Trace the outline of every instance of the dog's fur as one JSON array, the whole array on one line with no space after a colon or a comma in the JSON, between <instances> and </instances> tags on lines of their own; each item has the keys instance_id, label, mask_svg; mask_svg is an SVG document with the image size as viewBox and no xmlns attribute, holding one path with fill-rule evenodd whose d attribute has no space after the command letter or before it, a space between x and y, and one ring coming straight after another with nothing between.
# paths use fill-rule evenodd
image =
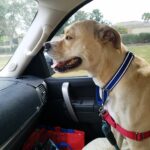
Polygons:
<instances>
[{"instance_id":1,"label":"dog's fur","mask_svg":"<svg viewBox=\"0 0 150 150\"><path fill-rule=\"evenodd\" d=\"M119 33L115 30L109 26L100 24L94 21L87 20L75 23L67 27L65 30L64 38L58 41L51 43L53 49L48 52L56 62L61 61L69 59L72 57L77 56L82 59L82 64L78 67L74 69L76 70L84 69L88 71L92 76L96 84L101 87L105 85L109 81L123 61L124 58L127 51L127 48L121 43L121 39ZM118 124L119 124L124 128L131 131L140 132L150 131L150 69L150 65L145 61L137 56L136 55L129 68L121 80L113 90L110 94L110 100L105 107ZM137 142L126 138L128 145L131 150L150 150L150 137L140 142ZM113 130L120 148L121 146L123 137L115 129Z\"/></svg>"}]
</instances>

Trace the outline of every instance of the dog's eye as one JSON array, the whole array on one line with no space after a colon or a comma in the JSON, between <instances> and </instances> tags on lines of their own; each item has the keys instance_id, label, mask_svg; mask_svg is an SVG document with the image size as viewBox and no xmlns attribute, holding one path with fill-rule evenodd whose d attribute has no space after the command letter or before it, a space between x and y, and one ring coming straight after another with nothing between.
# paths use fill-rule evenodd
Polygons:
<instances>
[{"instance_id":1,"label":"dog's eye","mask_svg":"<svg viewBox=\"0 0 150 150\"><path fill-rule=\"evenodd\" d=\"M67 35L65 38L67 40L69 40L74 39L72 37Z\"/></svg>"}]
</instances>

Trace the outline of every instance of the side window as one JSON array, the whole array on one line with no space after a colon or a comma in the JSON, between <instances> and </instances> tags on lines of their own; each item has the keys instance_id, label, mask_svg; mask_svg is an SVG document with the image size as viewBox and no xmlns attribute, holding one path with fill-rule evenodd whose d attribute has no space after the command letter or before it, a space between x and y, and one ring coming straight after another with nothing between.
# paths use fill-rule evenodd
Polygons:
<instances>
[{"instance_id":1,"label":"side window","mask_svg":"<svg viewBox=\"0 0 150 150\"><path fill-rule=\"evenodd\" d=\"M122 39L122 42L127 46L129 50L141 57L145 58L150 64L150 12L149 8L150 4L150 1L145 0L141 0L137 1L136 0L130 1L129 0L125 1L121 1L117 0L117 5L114 4L114 1L106 0L104 1L94 1L88 4L75 13L63 26L55 36L52 40L57 40L63 33L64 28L69 25L77 21L91 19L97 21L97 22L107 24L111 26L117 30L120 34ZM86 76L89 74L84 70L80 70L80 71L65 73L55 73L51 76L53 77L77 77Z\"/></svg>"},{"instance_id":2,"label":"side window","mask_svg":"<svg viewBox=\"0 0 150 150\"><path fill-rule=\"evenodd\" d=\"M36 14L38 7L38 5L36 1L34 0L19 0L15 1L11 0L0 0L0 70L5 66L11 57L14 53L22 39L26 33L32 22Z\"/></svg>"}]
</instances>

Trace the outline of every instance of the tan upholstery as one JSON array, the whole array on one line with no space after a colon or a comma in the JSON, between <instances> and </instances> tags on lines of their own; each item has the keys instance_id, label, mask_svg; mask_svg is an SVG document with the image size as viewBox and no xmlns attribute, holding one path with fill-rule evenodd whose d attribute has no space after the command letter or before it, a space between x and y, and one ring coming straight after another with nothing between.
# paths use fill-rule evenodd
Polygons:
<instances>
[{"instance_id":1,"label":"tan upholstery","mask_svg":"<svg viewBox=\"0 0 150 150\"><path fill-rule=\"evenodd\" d=\"M94 140L87 144L82 150L114 150L114 149L110 144L106 138L98 138Z\"/></svg>"},{"instance_id":2,"label":"tan upholstery","mask_svg":"<svg viewBox=\"0 0 150 150\"><path fill-rule=\"evenodd\" d=\"M95 139L86 145L82 150L114 150L114 147L112 146L111 145L106 138L98 138L96 139ZM121 150L130 150L130 148L129 148L126 140L124 138L123 142L123 146L122 144Z\"/></svg>"}]
</instances>

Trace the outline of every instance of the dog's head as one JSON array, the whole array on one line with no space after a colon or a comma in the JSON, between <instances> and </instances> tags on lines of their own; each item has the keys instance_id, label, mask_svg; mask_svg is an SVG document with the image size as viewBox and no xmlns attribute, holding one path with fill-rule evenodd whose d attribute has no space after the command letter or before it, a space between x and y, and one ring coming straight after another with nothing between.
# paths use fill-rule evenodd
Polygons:
<instances>
[{"instance_id":1,"label":"dog's head","mask_svg":"<svg viewBox=\"0 0 150 150\"><path fill-rule=\"evenodd\" d=\"M64 72L68 71L73 70L83 69L88 71L93 67L101 63L108 54L115 53L115 51L120 50L121 46L121 41L120 36L117 31L110 27L109 26L100 24L94 21L86 20L88 21L81 21L73 24L67 27L64 32L64 36L59 40L54 42L46 42L45 45L45 49L47 49L47 53L53 58L54 62L53 67L56 71L60 72Z\"/></svg>"}]
</instances>

